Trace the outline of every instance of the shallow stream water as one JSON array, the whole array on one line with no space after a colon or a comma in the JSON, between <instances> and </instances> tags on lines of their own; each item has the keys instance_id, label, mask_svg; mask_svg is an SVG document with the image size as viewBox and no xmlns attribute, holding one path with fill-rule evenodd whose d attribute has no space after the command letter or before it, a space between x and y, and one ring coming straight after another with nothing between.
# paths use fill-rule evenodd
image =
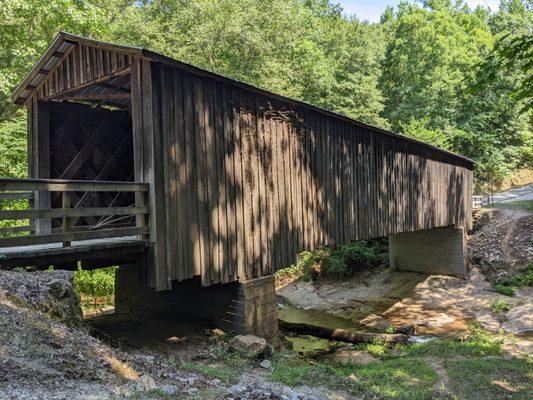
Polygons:
<instances>
[{"instance_id":1,"label":"shallow stream water","mask_svg":"<svg viewBox=\"0 0 533 400\"><path fill-rule=\"evenodd\" d=\"M311 325L339 329L352 329L356 331L376 332L368 328L352 321L329 313L325 311L311 309L307 310L284 304L278 304L278 318L284 321L294 323L303 323ZM323 351L328 351L338 346L339 342L307 335L300 335L296 336L288 335L284 335L285 339L292 343L293 350L300 353L313 353Z\"/></svg>"}]
</instances>

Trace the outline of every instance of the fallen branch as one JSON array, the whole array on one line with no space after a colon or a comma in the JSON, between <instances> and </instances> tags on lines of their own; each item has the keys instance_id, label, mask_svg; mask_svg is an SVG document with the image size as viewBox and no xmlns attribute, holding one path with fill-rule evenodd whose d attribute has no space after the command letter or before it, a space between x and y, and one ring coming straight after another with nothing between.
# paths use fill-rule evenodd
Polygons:
<instances>
[{"instance_id":1,"label":"fallen branch","mask_svg":"<svg viewBox=\"0 0 533 400\"><path fill-rule=\"evenodd\" d=\"M310 335L322 338L346 342L353 343L372 343L378 340L387 344L406 343L409 336L405 334L383 334L377 333L359 332L346 329L335 329L299 323L293 323L279 320L279 329L292 332L299 334Z\"/></svg>"}]
</instances>

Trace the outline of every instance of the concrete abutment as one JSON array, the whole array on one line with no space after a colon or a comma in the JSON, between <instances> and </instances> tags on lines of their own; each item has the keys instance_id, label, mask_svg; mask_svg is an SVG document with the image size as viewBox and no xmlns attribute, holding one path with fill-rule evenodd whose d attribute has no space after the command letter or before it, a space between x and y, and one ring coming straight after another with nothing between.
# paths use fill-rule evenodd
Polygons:
<instances>
[{"instance_id":1,"label":"concrete abutment","mask_svg":"<svg viewBox=\"0 0 533 400\"><path fill-rule=\"evenodd\" d=\"M412 271L433 274L451 275L455 276L464 277L467 275L467 235L463 228L444 227L410 232L400 233L389 236L389 258L390 266L395 269Z\"/></svg>"},{"instance_id":2,"label":"concrete abutment","mask_svg":"<svg viewBox=\"0 0 533 400\"><path fill-rule=\"evenodd\" d=\"M172 290L162 291L157 291L144 285L140 278L137 264L128 264L120 267L116 272L115 307L115 312L143 316L167 313L183 313L205 318L215 326L227 331L231 331L240 334L252 334L270 340L277 340L278 332L277 307L274 277L273 275L252 280L243 283L235 282L202 287L199 277L179 282L173 282Z\"/></svg>"}]
</instances>

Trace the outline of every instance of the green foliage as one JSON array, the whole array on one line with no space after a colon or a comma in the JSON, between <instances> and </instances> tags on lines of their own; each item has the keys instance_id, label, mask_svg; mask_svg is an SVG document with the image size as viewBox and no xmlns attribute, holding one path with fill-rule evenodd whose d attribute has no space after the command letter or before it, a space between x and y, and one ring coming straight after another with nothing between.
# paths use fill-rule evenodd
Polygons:
<instances>
[{"instance_id":1,"label":"green foliage","mask_svg":"<svg viewBox=\"0 0 533 400\"><path fill-rule=\"evenodd\" d=\"M492 289L500 293L509 296L513 296L515 293L515 289L526 286L533 286L533 264L529 264L523 272L511 275L509 275L499 278L496 282L492 284Z\"/></svg>"},{"instance_id":2,"label":"green foliage","mask_svg":"<svg viewBox=\"0 0 533 400\"><path fill-rule=\"evenodd\" d=\"M0 121L0 178L22 178L27 176L26 129L26 118L23 113L19 113L11 119Z\"/></svg>"},{"instance_id":3,"label":"green foliage","mask_svg":"<svg viewBox=\"0 0 533 400\"><path fill-rule=\"evenodd\" d=\"M276 286L282 286L287 283L291 282L302 277L303 275L303 270L301 265L297 264L298 265L292 265L286 268L281 269L276 271L275 274Z\"/></svg>"},{"instance_id":4,"label":"green foliage","mask_svg":"<svg viewBox=\"0 0 533 400\"><path fill-rule=\"evenodd\" d=\"M531 374L531 361L519 358L509 359L503 357L502 342L498 336L486 332L476 325L472 325L468 336L465 340L439 339L417 344L399 344L392 348L382 343L364 344L353 346L353 350L364 350L381 360L364 365L354 364L343 365L303 358L275 355L272 378L288 385L318 385L345 390L357 398L402 399L427 399L442 398L436 391L437 374L432 365L436 360L445 367L451 379L451 387L446 388L452 398L524 398L527 374ZM496 378L515 390L508 393L505 388L494 383ZM479 397L472 397L473 390L468 389L468 383L474 384L479 392ZM483 379L487 384L485 388L475 383L475 379ZM478 376L483 373L488 374L487 378ZM519 393L519 396L512 397L512 393ZM495 364L489 367L490 362Z\"/></svg>"},{"instance_id":5,"label":"green foliage","mask_svg":"<svg viewBox=\"0 0 533 400\"><path fill-rule=\"evenodd\" d=\"M432 357L451 358L459 356L462 357L471 357L494 356L500 355L502 351L501 341L477 326L471 325L469 335L465 340L443 339L434 340L422 343L417 343L407 346L399 346L398 348L407 355L413 357Z\"/></svg>"},{"instance_id":6,"label":"green foliage","mask_svg":"<svg viewBox=\"0 0 533 400\"><path fill-rule=\"evenodd\" d=\"M504 285L518 287L533 286L533 263L529 263L527 267L524 272L513 275L510 275L506 277L501 279L500 283Z\"/></svg>"},{"instance_id":7,"label":"green foliage","mask_svg":"<svg viewBox=\"0 0 533 400\"><path fill-rule=\"evenodd\" d=\"M506 312L510 309L510 306L508 302L504 300L499 299L494 301L491 305L491 309L493 313L498 314Z\"/></svg>"},{"instance_id":8,"label":"green foliage","mask_svg":"<svg viewBox=\"0 0 533 400\"><path fill-rule=\"evenodd\" d=\"M533 166L533 138L531 126L531 53L531 3L526 0L503 1L497 13L481 7L472 10L463 2L439 1L401 2L396 9L389 7L384 13L380 23L372 24L344 16L340 7L325 0L242 0L154 1L102 0L12 0L0 2L0 122L0 177L26 176L25 151L25 115L9 102L8 96L29 70L59 30L63 30L108 41L146 47L191 64L341 113L368 123L402 132L407 135L476 159L475 179L482 187L493 190L515 169ZM333 259L330 266L333 271L342 271L342 266Z\"/></svg>"},{"instance_id":9,"label":"green foliage","mask_svg":"<svg viewBox=\"0 0 533 400\"><path fill-rule=\"evenodd\" d=\"M494 284L496 283L492 284L492 289L497 292L503 294L507 296L512 296L515 294L515 290L513 287L500 284Z\"/></svg>"},{"instance_id":10,"label":"green foliage","mask_svg":"<svg viewBox=\"0 0 533 400\"><path fill-rule=\"evenodd\" d=\"M439 129L433 129L429 128L429 120L427 117L421 120L416 120L415 118L411 117L407 123L400 122L400 131L405 135L420 141L445 149L449 149L450 147L449 138L446 133Z\"/></svg>"},{"instance_id":11,"label":"green foliage","mask_svg":"<svg viewBox=\"0 0 533 400\"><path fill-rule=\"evenodd\" d=\"M0 200L0 210L24 210L28 209L28 200ZM0 220L0 227L29 226L29 220ZM19 236L23 236L25 232L21 232L11 233L4 232L0 233L0 237ZM28 235L27 231L25 234Z\"/></svg>"},{"instance_id":12,"label":"green foliage","mask_svg":"<svg viewBox=\"0 0 533 400\"><path fill-rule=\"evenodd\" d=\"M115 272L118 267L110 267L91 270L83 270L79 265L77 270L74 274L74 285L77 292L90 297L96 305L97 301L102 298L105 298L109 304L115 292Z\"/></svg>"},{"instance_id":13,"label":"green foliage","mask_svg":"<svg viewBox=\"0 0 533 400\"><path fill-rule=\"evenodd\" d=\"M371 267L376 265L384 260L384 249L383 244L379 241L375 241L370 244L365 241L357 241L341 246L329 246L316 250L303 252L298 255L295 270L300 271L304 279L309 280L314 280L323 277L343 277L348 275L356 269Z\"/></svg>"}]
</instances>

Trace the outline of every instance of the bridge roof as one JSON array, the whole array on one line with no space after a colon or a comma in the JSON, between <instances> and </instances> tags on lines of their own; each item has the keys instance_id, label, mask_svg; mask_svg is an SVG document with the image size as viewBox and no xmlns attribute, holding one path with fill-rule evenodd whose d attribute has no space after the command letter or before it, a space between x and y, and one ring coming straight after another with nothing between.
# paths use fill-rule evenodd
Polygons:
<instances>
[{"instance_id":1,"label":"bridge roof","mask_svg":"<svg viewBox=\"0 0 533 400\"><path fill-rule=\"evenodd\" d=\"M473 166L475 162L471 159L397 133L386 130L313 105L300 100L293 99L252 85L247 83L212 72L171 58L162 54L138 47L115 44L84 37L65 32L59 32L45 52L22 81L14 90L11 96L11 101L16 104L22 105L26 102L53 71L56 66L60 63L64 54L73 46L81 44L114 51L174 66L195 74L207 77L291 104L300 107L324 114L382 134L393 136L409 142L421 144L430 149L435 150L452 158L465 161Z\"/></svg>"}]
</instances>

